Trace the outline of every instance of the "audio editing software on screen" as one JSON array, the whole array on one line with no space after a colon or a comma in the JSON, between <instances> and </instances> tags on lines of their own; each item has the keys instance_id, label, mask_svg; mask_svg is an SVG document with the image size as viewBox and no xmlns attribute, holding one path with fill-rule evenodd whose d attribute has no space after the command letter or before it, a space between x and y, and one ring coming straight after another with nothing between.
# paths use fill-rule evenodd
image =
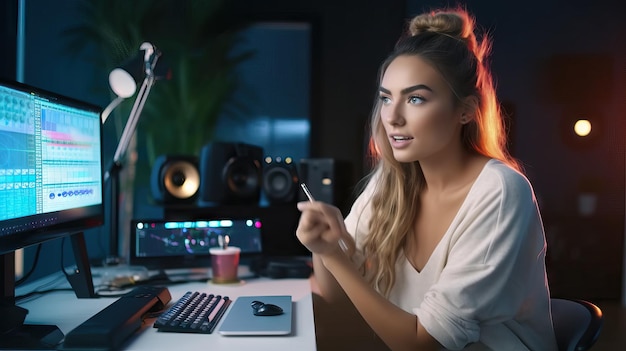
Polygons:
<instances>
[{"instance_id":1,"label":"audio editing software on screen","mask_svg":"<svg viewBox=\"0 0 626 351\"><path fill-rule=\"evenodd\" d=\"M101 176L99 144L100 140L99 114L69 107L23 92L16 92L0 86L0 190L5 196L0 196L0 220L23 217L35 214L52 212L102 203Z\"/></svg>"}]
</instances>

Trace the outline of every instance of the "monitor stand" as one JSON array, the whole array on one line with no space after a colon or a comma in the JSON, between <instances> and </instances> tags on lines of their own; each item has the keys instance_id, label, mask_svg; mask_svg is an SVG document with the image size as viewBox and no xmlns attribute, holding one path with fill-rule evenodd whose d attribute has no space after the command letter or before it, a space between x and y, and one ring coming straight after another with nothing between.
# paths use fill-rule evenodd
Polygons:
<instances>
[{"instance_id":1,"label":"monitor stand","mask_svg":"<svg viewBox=\"0 0 626 351\"><path fill-rule=\"evenodd\" d=\"M55 325L34 325L24 324L25 318L28 313L27 310L15 304L15 252L2 254L0 259L3 265L0 274L1 293L0 298L0 350L55 350L63 340L65 334ZM96 297L83 233L81 232L71 236L72 245L77 267L76 271L67 277L78 298L89 298Z\"/></svg>"},{"instance_id":2,"label":"monitor stand","mask_svg":"<svg viewBox=\"0 0 626 351\"><path fill-rule=\"evenodd\" d=\"M84 235L82 231L71 236L71 240L76 266L77 267L73 273L68 275L67 278L75 293L78 298L96 298L97 296L95 292L91 270Z\"/></svg>"},{"instance_id":3,"label":"monitor stand","mask_svg":"<svg viewBox=\"0 0 626 351\"><path fill-rule=\"evenodd\" d=\"M58 327L51 325L33 325L23 324L28 311L21 307L15 305L15 294L14 290L15 282L15 254L13 252L2 255L3 269L0 278L3 284L3 288L0 305L0 349L5 350L44 349L55 349L58 344L63 340L64 336Z\"/></svg>"}]
</instances>

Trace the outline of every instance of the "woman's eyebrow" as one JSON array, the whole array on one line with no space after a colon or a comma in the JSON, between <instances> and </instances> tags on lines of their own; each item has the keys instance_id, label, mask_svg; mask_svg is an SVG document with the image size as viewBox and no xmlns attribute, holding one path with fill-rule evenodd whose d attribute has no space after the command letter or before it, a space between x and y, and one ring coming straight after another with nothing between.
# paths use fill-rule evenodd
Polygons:
<instances>
[{"instance_id":1,"label":"woman's eyebrow","mask_svg":"<svg viewBox=\"0 0 626 351\"><path fill-rule=\"evenodd\" d=\"M423 84L419 84L405 88L401 90L401 94L404 95L412 92L418 90L427 90L431 92L433 91L431 88ZM387 94L391 94L391 91L381 86L379 86L379 91L384 93Z\"/></svg>"}]
</instances>

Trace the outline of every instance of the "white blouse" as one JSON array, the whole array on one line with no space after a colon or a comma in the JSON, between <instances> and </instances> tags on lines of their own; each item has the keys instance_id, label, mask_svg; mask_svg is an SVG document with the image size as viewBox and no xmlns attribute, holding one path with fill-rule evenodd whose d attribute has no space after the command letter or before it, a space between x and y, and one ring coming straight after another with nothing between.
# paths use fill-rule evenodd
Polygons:
<instances>
[{"instance_id":1,"label":"white blouse","mask_svg":"<svg viewBox=\"0 0 626 351\"><path fill-rule=\"evenodd\" d=\"M492 159L488 161L474 183L454 219L422 270L418 272L402 254L396 265L396 281L389 298L396 305L408 312L414 313L427 331L448 350L557 350L551 319L549 293L545 268L546 243L543 226L532 187L526 178L500 161ZM375 181L371 181L356 201L345 221L347 229L355 237L358 251L362 249L363 240L368 233L371 210L369 202L374 191Z\"/></svg>"}]
</instances>

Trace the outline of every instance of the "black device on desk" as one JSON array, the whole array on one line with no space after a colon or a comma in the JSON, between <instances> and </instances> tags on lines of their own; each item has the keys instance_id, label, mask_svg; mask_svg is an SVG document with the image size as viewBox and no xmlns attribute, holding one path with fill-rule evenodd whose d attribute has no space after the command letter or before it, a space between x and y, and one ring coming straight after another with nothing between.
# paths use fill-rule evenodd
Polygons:
<instances>
[{"instance_id":1,"label":"black device on desk","mask_svg":"<svg viewBox=\"0 0 626 351\"><path fill-rule=\"evenodd\" d=\"M59 350L84 350L88 349L101 350L118 350L125 340L142 326L143 317L148 313L161 310L168 304L171 299L170 291L164 287L142 286L134 289L117 300L68 333L65 338Z\"/></svg>"},{"instance_id":2,"label":"black device on desk","mask_svg":"<svg viewBox=\"0 0 626 351\"><path fill-rule=\"evenodd\" d=\"M15 289L15 250L66 236L71 238L77 269L67 277L78 297L95 297L94 289L83 232L102 225L104 217L103 194L101 109L97 106L55 93L16 82L0 81L0 259L2 265L0 279L0 348L7 349L34 348L38 349L53 348L62 340L63 334L55 325L24 325L27 311L16 304Z\"/></svg>"}]
</instances>

